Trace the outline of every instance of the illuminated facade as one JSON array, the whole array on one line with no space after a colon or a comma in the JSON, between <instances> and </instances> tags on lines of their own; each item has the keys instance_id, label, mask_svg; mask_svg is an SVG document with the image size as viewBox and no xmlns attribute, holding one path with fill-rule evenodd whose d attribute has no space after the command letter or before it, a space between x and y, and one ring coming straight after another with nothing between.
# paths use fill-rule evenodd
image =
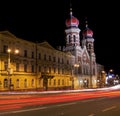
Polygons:
<instances>
[{"instance_id":1,"label":"illuminated facade","mask_svg":"<svg viewBox=\"0 0 120 116\"><path fill-rule=\"evenodd\" d=\"M59 89L70 89L72 84L71 77L71 65L72 61L74 64L75 57L70 53L65 53L55 49L49 44L46 42L38 43L34 43L24 40L18 38L11 34L11 33L7 31L3 31L1 32L0 33L0 90L5 90L12 89L16 90L33 89L38 89L43 90L43 89L47 90L54 89L52 90ZM8 78L8 55L7 48L11 49L10 60L10 75ZM14 54L14 52L11 52L15 49L19 49L19 54ZM10 79L10 87L9 89L8 85Z\"/></svg>"},{"instance_id":2,"label":"illuminated facade","mask_svg":"<svg viewBox=\"0 0 120 116\"><path fill-rule=\"evenodd\" d=\"M66 27L65 31L66 35L66 46L64 50L64 51L71 52L75 57L75 64L79 65L78 66L76 70L77 70L77 74L78 84L79 82L78 88L92 88L96 87L97 75L97 67L96 58L94 50L94 43L93 32L88 26L87 21L86 20L86 25L85 30L82 31L82 33L80 33L81 31L79 27L79 20L75 17L73 16L72 9L70 9L70 13L69 17L66 21ZM83 36L80 36L81 35Z\"/></svg>"},{"instance_id":3,"label":"illuminated facade","mask_svg":"<svg viewBox=\"0 0 120 116\"><path fill-rule=\"evenodd\" d=\"M86 29L82 31L82 39L80 39L80 31L81 31L78 26L79 24L79 20L75 17L72 14L72 10L70 10L70 16L66 21L66 27L65 31L66 35L66 48L65 46L63 50L53 48L48 42L36 43L24 40L20 38L18 38L9 32L7 31L1 31L0 34L0 90L36 90L34 89L41 90L52 90L69 89L90 88L96 88L97 86L98 69L98 65L96 62L96 57L94 51L94 43L93 32L92 30L88 28L88 24L86 22ZM14 54L13 50L17 50L15 49L19 50L19 54ZM11 51L9 54L7 51L9 48Z\"/></svg>"}]
</instances>

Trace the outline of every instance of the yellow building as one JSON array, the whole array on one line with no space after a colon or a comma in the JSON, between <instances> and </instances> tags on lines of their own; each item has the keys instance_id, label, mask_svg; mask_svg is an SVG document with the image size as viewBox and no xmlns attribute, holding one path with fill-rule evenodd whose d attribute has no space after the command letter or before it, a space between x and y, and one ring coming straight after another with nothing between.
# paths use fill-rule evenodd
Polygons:
<instances>
[{"instance_id":1,"label":"yellow building","mask_svg":"<svg viewBox=\"0 0 120 116\"><path fill-rule=\"evenodd\" d=\"M64 52L57 50L54 48L48 43L47 42L37 43L30 42L16 37L14 35L7 31L4 31L0 32L0 90L10 90L8 89L15 90L33 90L31 89L48 90L69 89L71 89L72 85L72 66L74 62L75 58L70 52ZM15 50L19 50L19 53L17 54L14 53ZM10 49L11 51L10 53L6 50Z\"/></svg>"}]
</instances>

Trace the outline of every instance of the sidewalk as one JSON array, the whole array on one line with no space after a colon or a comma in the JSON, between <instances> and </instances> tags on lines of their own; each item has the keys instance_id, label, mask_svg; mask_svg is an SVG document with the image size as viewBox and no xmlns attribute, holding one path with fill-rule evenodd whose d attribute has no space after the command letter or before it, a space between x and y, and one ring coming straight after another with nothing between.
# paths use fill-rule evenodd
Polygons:
<instances>
[{"instance_id":1,"label":"sidewalk","mask_svg":"<svg viewBox=\"0 0 120 116\"><path fill-rule=\"evenodd\" d=\"M0 92L0 96L3 95L30 95L34 94L32 95L37 94L35 95L40 94L42 95L43 93L44 95L47 94L63 93L76 92L88 92L92 91L90 92L95 91L100 91L113 90L120 89L120 85L116 85L116 86L102 88L98 88L94 89L96 88L92 89L85 89L71 90L65 90L51 91L6 91Z\"/></svg>"},{"instance_id":2,"label":"sidewalk","mask_svg":"<svg viewBox=\"0 0 120 116\"><path fill-rule=\"evenodd\" d=\"M10 99L8 100L12 99L10 100L15 99L20 99L29 98L35 96L35 98L38 94L40 98L40 96L43 97L46 95L58 94L67 93L76 93L74 92L78 93L76 92L86 91L90 91L90 89L82 89L80 90L66 90L52 91L8 91L0 92L0 100L6 100Z\"/></svg>"}]
</instances>

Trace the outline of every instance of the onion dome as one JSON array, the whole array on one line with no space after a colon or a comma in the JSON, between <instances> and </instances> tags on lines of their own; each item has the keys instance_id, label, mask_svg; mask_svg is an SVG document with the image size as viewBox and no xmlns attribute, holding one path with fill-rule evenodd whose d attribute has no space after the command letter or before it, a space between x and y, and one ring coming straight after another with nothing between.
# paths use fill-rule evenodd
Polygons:
<instances>
[{"instance_id":1,"label":"onion dome","mask_svg":"<svg viewBox=\"0 0 120 116\"><path fill-rule=\"evenodd\" d=\"M79 23L79 20L75 17L72 15L72 9L70 9L70 16L66 21L66 27L78 27Z\"/></svg>"},{"instance_id":2,"label":"onion dome","mask_svg":"<svg viewBox=\"0 0 120 116\"><path fill-rule=\"evenodd\" d=\"M82 33L83 36L88 37L92 37L93 35L93 31L89 28L88 27L88 26L86 22L86 28Z\"/></svg>"}]
</instances>

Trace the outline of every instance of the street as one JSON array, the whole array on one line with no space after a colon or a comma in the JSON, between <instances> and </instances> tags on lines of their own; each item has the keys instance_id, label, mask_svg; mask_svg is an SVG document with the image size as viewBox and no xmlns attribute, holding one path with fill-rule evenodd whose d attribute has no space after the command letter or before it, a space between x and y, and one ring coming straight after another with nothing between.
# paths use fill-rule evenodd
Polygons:
<instances>
[{"instance_id":1,"label":"street","mask_svg":"<svg viewBox=\"0 0 120 116\"><path fill-rule=\"evenodd\" d=\"M58 103L46 105L42 105L34 106L35 105L28 107L17 110L7 111L0 113L0 115L9 116L36 116L40 115L45 116L77 116L96 116L94 115L101 116L114 116L112 115L119 116L120 114L120 97L104 97L100 98L88 99L78 101L66 102L62 103Z\"/></svg>"},{"instance_id":2,"label":"street","mask_svg":"<svg viewBox=\"0 0 120 116\"><path fill-rule=\"evenodd\" d=\"M112 90L108 91L100 91L86 92L66 93L61 94L37 95L9 95L5 97L0 99L0 116L4 115L5 116L32 116L36 115L36 116L40 115L45 116L96 116L94 115L101 116L114 116L112 115L119 116L120 114L120 91L118 90Z\"/></svg>"}]
</instances>

